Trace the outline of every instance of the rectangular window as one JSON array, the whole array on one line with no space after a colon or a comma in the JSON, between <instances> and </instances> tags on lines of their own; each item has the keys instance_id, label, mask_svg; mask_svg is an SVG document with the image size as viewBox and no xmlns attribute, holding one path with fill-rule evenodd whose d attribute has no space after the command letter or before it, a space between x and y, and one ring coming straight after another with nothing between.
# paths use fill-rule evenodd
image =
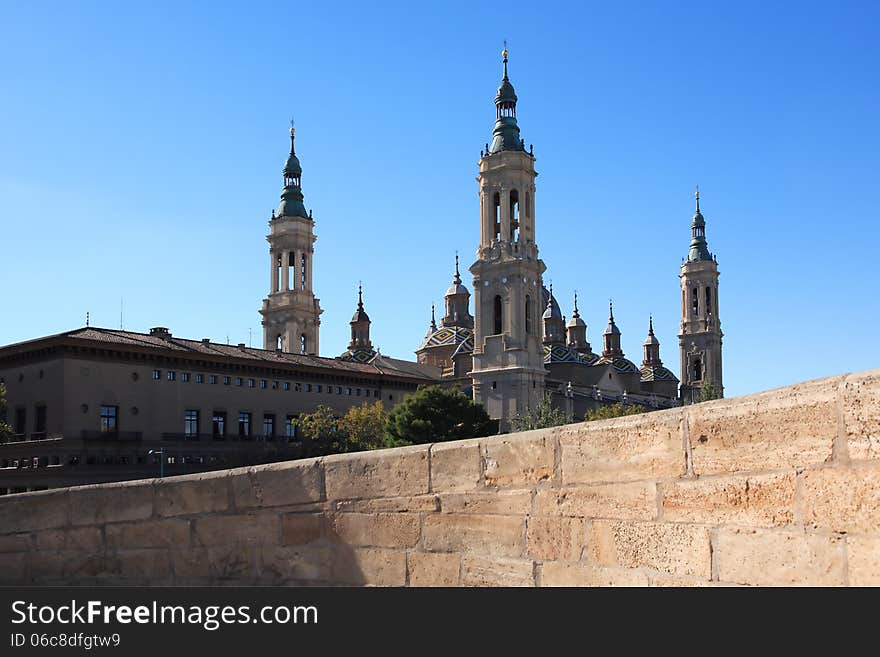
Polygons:
<instances>
[{"instance_id":1,"label":"rectangular window","mask_svg":"<svg viewBox=\"0 0 880 657\"><path fill-rule=\"evenodd\" d=\"M195 376L195 382L200 384L204 382L204 375L198 372Z\"/></svg>"},{"instance_id":2,"label":"rectangular window","mask_svg":"<svg viewBox=\"0 0 880 657\"><path fill-rule=\"evenodd\" d=\"M296 415L287 415L286 420L285 429L285 433L287 438L296 438L297 436Z\"/></svg>"},{"instance_id":3,"label":"rectangular window","mask_svg":"<svg viewBox=\"0 0 880 657\"><path fill-rule=\"evenodd\" d=\"M249 437L251 434L251 412L239 412L238 429L238 435L242 437Z\"/></svg>"},{"instance_id":4,"label":"rectangular window","mask_svg":"<svg viewBox=\"0 0 880 657\"><path fill-rule=\"evenodd\" d=\"M46 431L46 423L47 413L45 405L37 405L35 408L35 425L34 430L38 433L42 433Z\"/></svg>"},{"instance_id":5,"label":"rectangular window","mask_svg":"<svg viewBox=\"0 0 880 657\"><path fill-rule=\"evenodd\" d=\"M312 384L308 383L310 384L306 384L306 392L312 392Z\"/></svg>"},{"instance_id":6,"label":"rectangular window","mask_svg":"<svg viewBox=\"0 0 880 657\"><path fill-rule=\"evenodd\" d=\"M225 431L226 413L222 411L214 411L212 417L212 434L216 437L225 436Z\"/></svg>"},{"instance_id":7,"label":"rectangular window","mask_svg":"<svg viewBox=\"0 0 880 657\"><path fill-rule=\"evenodd\" d=\"M263 421L263 435L269 437L273 437L275 434L275 414L264 414Z\"/></svg>"},{"instance_id":8,"label":"rectangular window","mask_svg":"<svg viewBox=\"0 0 880 657\"><path fill-rule=\"evenodd\" d=\"M153 380L159 380L161 377L161 371L157 369L152 371L152 376Z\"/></svg>"},{"instance_id":9,"label":"rectangular window","mask_svg":"<svg viewBox=\"0 0 880 657\"><path fill-rule=\"evenodd\" d=\"M283 385L283 390L285 391L289 391L290 389L290 383L288 382L284 382Z\"/></svg>"},{"instance_id":10,"label":"rectangular window","mask_svg":"<svg viewBox=\"0 0 880 657\"><path fill-rule=\"evenodd\" d=\"M379 398L380 396L380 392L379 390L375 390L374 392L374 396L375 398Z\"/></svg>"},{"instance_id":11,"label":"rectangular window","mask_svg":"<svg viewBox=\"0 0 880 657\"><path fill-rule=\"evenodd\" d=\"M339 386L337 386L336 389L336 393L337 395L341 395L342 393L342 388Z\"/></svg>"},{"instance_id":12,"label":"rectangular window","mask_svg":"<svg viewBox=\"0 0 880 657\"><path fill-rule=\"evenodd\" d=\"M181 375L181 381L184 382L189 382L191 377L190 373L188 372L183 372Z\"/></svg>"},{"instance_id":13,"label":"rectangular window","mask_svg":"<svg viewBox=\"0 0 880 657\"><path fill-rule=\"evenodd\" d=\"M361 396L361 389L359 388L357 388L355 392L356 394L356 396Z\"/></svg>"},{"instance_id":14,"label":"rectangular window","mask_svg":"<svg viewBox=\"0 0 880 657\"><path fill-rule=\"evenodd\" d=\"M168 371L167 374L167 380L170 381L174 381L176 377L176 372L174 371Z\"/></svg>"},{"instance_id":15,"label":"rectangular window","mask_svg":"<svg viewBox=\"0 0 880 657\"><path fill-rule=\"evenodd\" d=\"M100 430L103 432L116 432L118 429L118 406L106 406L102 405L100 408Z\"/></svg>"},{"instance_id":16,"label":"rectangular window","mask_svg":"<svg viewBox=\"0 0 880 657\"><path fill-rule=\"evenodd\" d=\"M250 388L254 388L255 386L255 380L253 379L248 379L248 387Z\"/></svg>"},{"instance_id":17,"label":"rectangular window","mask_svg":"<svg viewBox=\"0 0 880 657\"><path fill-rule=\"evenodd\" d=\"M273 390L278 389L279 385L279 381L273 381L272 386L272 388Z\"/></svg>"},{"instance_id":18,"label":"rectangular window","mask_svg":"<svg viewBox=\"0 0 880 657\"><path fill-rule=\"evenodd\" d=\"M294 388L295 386L295 392L300 392L302 391L302 387L301 383L297 382L296 382Z\"/></svg>"},{"instance_id":19,"label":"rectangular window","mask_svg":"<svg viewBox=\"0 0 880 657\"><path fill-rule=\"evenodd\" d=\"M22 407L15 409L15 419L14 423L13 428L15 434L24 434L26 431L26 409Z\"/></svg>"},{"instance_id":20,"label":"rectangular window","mask_svg":"<svg viewBox=\"0 0 880 657\"><path fill-rule=\"evenodd\" d=\"M236 377L235 381L235 385L240 387L243 383L243 379L240 377Z\"/></svg>"},{"instance_id":21,"label":"rectangular window","mask_svg":"<svg viewBox=\"0 0 880 657\"><path fill-rule=\"evenodd\" d=\"M185 436L190 437L197 436L199 432L199 410L185 410Z\"/></svg>"},{"instance_id":22,"label":"rectangular window","mask_svg":"<svg viewBox=\"0 0 880 657\"><path fill-rule=\"evenodd\" d=\"M226 385L230 385L231 381L231 377L229 376L223 376L223 384Z\"/></svg>"},{"instance_id":23,"label":"rectangular window","mask_svg":"<svg viewBox=\"0 0 880 657\"><path fill-rule=\"evenodd\" d=\"M267 389L268 384L267 380L261 380L260 384L260 388L263 389Z\"/></svg>"},{"instance_id":24,"label":"rectangular window","mask_svg":"<svg viewBox=\"0 0 880 657\"><path fill-rule=\"evenodd\" d=\"M345 392L345 394L350 396L352 394L352 390L350 387L346 387Z\"/></svg>"},{"instance_id":25,"label":"rectangular window","mask_svg":"<svg viewBox=\"0 0 880 657\"><path fill-rule=\"evenodd\" d=\"M318 384L317 387L317 393L321 393L323 390L323 388L321 384Z\"/></svg>"},{"instance_id":26,"label":"rectangular window","mask_svg":"<svg viewBox=\"0 0 880 657\"><path fill-rule=\"evenodd\" d=\"M217 384L217 378L219 378L215 375L210 375L209 378L209 383L212 384Z\"/></svg>"}]
</instances>

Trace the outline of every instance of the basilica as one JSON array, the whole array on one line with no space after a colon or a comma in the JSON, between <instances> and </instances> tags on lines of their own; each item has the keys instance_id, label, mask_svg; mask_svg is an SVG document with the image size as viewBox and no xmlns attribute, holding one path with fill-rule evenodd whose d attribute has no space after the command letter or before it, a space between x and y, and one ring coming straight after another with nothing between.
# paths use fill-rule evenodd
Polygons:
<instances>
[{"instance_id":1,"label":"basilica","mask_svg":"<svg viewBox=\"0 0 880 657\"><path fill-rule=\"evenodd\" d=\"M540 258L536 235L537 220L535 156L531 147L527 150L517 120L517 96L508 75L508 51L502 53L503 76L494 100L496 117L491 141L481 153L479 168L479 210L474 222L474 234L479 234L476 259L469 268L473 283L473 314L470 291L462 279L458 257L439 323L433 310L429 328L416 351L417 363L435 368L437 380L444 385L456 385L481 403L504 430L512 417L529 412L546 394L573 422L602 404L625 403L661 408L723 394L721 358L722 335L718 313L718 264L706 246L705 225L697 194L689 254L681 265L682 315L679 339L681 381L663 362L650 317L640 366L626 357L621 347L621 332L614 319L613 305L609 304L608 324L595 351L587 339L587 326L579 313L576 294L567 323L555 294L542 283L546 265ZM270 292L262 307L265 349L318 354L321 307L313 292L311 276L315 239L311 214L304 208L301 181L302 169L294 147L294 132L291 128L291 152L283 170L284 188L279 209L270 219ZM351 343L339 360L368 364L379 358L370 341L370 320L359 289L358 304L351 322Z\"/></svg>"}]
</instances>

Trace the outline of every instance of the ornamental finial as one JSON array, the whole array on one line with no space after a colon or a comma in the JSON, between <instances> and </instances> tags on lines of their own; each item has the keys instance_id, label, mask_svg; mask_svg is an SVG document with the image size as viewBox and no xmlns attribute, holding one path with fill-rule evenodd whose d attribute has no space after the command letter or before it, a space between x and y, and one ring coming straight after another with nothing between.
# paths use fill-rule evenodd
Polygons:
<instances>
[{"instance_id":1,"label":"ornamental finial","mask_svg":"<svg viewBox=\"0 0 880 657\"><path fill-rule=\"evenodd\" d=\"M508 55L507 42L505 38L504 42L504 46L502 51L503 65L503 79L506 80L508 79L507 65L508 61Z\"/></svg>"}]
</instances>

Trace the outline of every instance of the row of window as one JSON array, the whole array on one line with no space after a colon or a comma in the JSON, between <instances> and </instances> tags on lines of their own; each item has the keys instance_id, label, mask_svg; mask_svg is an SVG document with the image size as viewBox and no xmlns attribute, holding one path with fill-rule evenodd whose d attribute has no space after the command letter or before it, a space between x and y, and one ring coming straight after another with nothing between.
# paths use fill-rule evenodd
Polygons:
<instances>
[{"instance_id":1,"label":"row of window","mask_svg":"<svg viewBox=\"0 0 880 657\"><path fill-rule=\"evenodd\" d=\"M189 409L184 412L184 436L189 437L198 437L201 432L201 412L197 409ZM217 437L228 435L227 412L214 410L211 417L211 435ZM253 433L254 421L252 412L242 411L238 413L237 428L237 435L241 437L251 437ZM278 429L275 414L265 413L262 418L261 435L267 437L274 437ZM298 438L296 422L297 415L287 414L283 426L283 435L289 438Z\"/></svg>"},{"instance_id":2,"label":"row of window","mask_svg":"<svg viewBox=\"0 0 880 657\"><path fill-rule=\"evenodd\" d=\"M297 382L292 385L295 392L301 392L304 386L306 392L322 393L326 387L326 394L350 395L380 398L380 390L371 390L364 388L358 388L308 383L304 384ZM230 376L226 375L221 376L210 374L208 378L208 384L218 384L222 378L222 385L234 385L241 387L256 388L257 384L256 379ZM291 382L272 381L271 389L278 389L279 384L285 392L291 390ZM167 381L177 381L177 371L168 369L164 374ZM193 379L191 372L182 372L179 379L183 382L189 382ZM152 375L153 380L159 380L163 378L161 369L154 369ZM205 375L197 372L194 377L195 383L205 383ZM268 380L262 378L259 382L259 388L264 390L270 387Z\"/></svg>"},{"instance_id":3,"label":"row of window","mask_svg":"<svg viewBox=\"0 0 880 657\"><path fill-rule=\"evenodd\" d=\"M160 464L160 454L154 454L148 455L133 454L129 455L88 455L85 460L86 465L124 465L137 464L141 465L151 463L156 465ZM0 459L0 468L33 469L48 467L54 467L62 465L60 456L55 455L38 457L8 458ZM165 454L166 464L179 464L222 465L226 463L226 455L176 454ZM80 464L81 460L80 455L72 455L67 458L67 465L75 466Z\"/></svg>"}]
</instances>

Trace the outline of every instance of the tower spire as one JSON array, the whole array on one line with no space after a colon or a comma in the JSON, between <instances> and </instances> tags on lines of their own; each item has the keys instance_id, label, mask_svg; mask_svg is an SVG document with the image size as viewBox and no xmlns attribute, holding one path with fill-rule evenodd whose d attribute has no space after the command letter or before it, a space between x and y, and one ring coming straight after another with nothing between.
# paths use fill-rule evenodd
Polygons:
<instances>
[{"instance_id":1,"label":"tower spire","mask_svg":"<svg viewBox=\"0 0 880 657\"><path fill-rule=\"evenodd\" d=\"M520 136L520 131L517 123L516 114L517 96L508 76L508 51L506 45L502 51L503 76L494 101L496 106L496 121L493 131L493 141L486 155L490 155L503 151L525 151L524 143Z\"/></svg>"},{"instance_id":2,"label":"tower spire","mask_svg":"<svg viewBox=\"0 0 880 657\"><path fill-rule=\"evenodd\" d=\"M459 257L456 251L455 258L455 269L454 282L457 286L461 284L461 279L459 271Z\"/></svg>"},{"instance_id":3,"label":"tower spire","mask_svg":"<svg viewBox=\"0 0 880 657\"><path fill-rule=\"evenodd\" d=\"M505 38L504 42L504 46L502 51L503 63L503 80L508 82L508 70L507 72L508 56L507 42Z\"/></svg>"},{"instance_id":4,"label":"tower spire","mask_svg":"<svg viewBox=\"0 0 880 657\"><path fill-rule=\"evenodd\" d=\"M303 203L304 199L302 192L302 168L299 160L295 152L295 129L291 118L290 137L291 142L290 152L283 169L283 190L281 196L281 202L277 216L282 217L299 217L310 218L310 214L306 210Z\"/></svg>"},{"instance_id":5,"label":"tower spire","mask_svg":"<svg viewBox=\"0 0 880 657\"><path fill-rule=\"evenodd\" d=\"M574 295L574 307L572 315L572 319L580 317L578 309L577 300L577 293L575 290Z\"/></svg>"},{"instance_id":6,"label":"tower spire","mask_svg":"<svg viewBox=\"0 0 880 657\"><path fill-rule=\"evenodd\" d=\"M435 318L435 306L432 302L431 309L431 321L430 326L431 332L433 332L437 331L437 326Z\"/></svg>"},{"instance_id":7,"label":"tower spire","mask_svg":"<svg viewBox=\"0 0 880 657\"><path fill-rule=\"evenodd\" d=\"M695 212L692 218L692 238L687 260L690 262L701 261L711 261L712 257L708 249L705 234L705 221L700 209L699 201L700 197L698 185L695 192L695 199L696 205Z\"/></svg>"}]
</instances>

